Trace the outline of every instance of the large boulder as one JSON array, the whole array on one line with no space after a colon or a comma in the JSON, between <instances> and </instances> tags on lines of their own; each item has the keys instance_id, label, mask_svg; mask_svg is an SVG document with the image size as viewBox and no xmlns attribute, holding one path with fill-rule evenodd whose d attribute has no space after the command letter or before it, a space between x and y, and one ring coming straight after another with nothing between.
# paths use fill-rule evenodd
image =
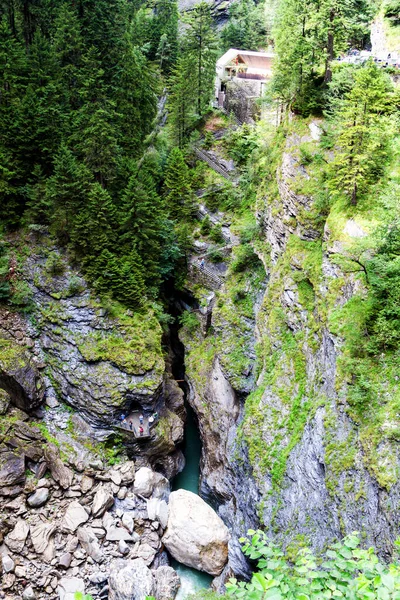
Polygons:
<instances>
[{"instance_id":1,"label":"large boulder","mask_svg":"<svg viewBox=\"0 0 400 600\"><path fill-rule=\"evenodd\" d=\"M155 584L152 573L143 560L139 558L134 560L115 559L110 565L109 588L109 600L145 600L147 596L154 596L155 588Z\"/></svg>"},{"instance_id":2,"label":"large boulder","mask_svg":"<svg viewBox=\"0 0 400 600\"><path fill-rule=\"evenodd\" d=\"M30 527L23 519L19 519L16 524L13 530L6 536L5 541L6 544L9 549L14 552L17 553L21 552L25 545L26 539L28 535Z\"/></svg>"},{"instance_id":3,"label":"large boulder","mask_svg":"<svg viewBox=\"0 0 400 600\"><path fill-rule=\"evenodd\" d=\"M215 576L219 575L223 569L228 559L228 542L230 537L228 529L220 518L211 507L206 504L200 497L186 490L179 490L171 494L169 504L169 513L167 529L162 540L169 552L177 561L194 568L208 573Z\"/></svg>"},{"instance_id":4,"label":"large boulder","mask_svg":"<svg viewBox=\"0 0 400 600\"><path fill-rule=\"evenodd\" d=\"M168 497L170 487L167 479L162 475L146 467L142 467L135 473L134 488L134 494L147 498L151 496L158 497L156 498Z\"/></svg>"},{"instance_id":5,"label":"large boulder","mask_svg":"<svg viewBox=\"0 0 400 600\"><path fill-rule=\"evenodd\" d=\"M32 362L31 357L24 347L20 346L13 340L0 337L0 387L4 389L9 395L11 403L18 408L26 412L33 410L39 406L43 399L44 391L44 384L36 365Z\"/></svg>"},{"instance_id":6,"label":"large boulder","mask_svg":"<svg viewBox=\"0 0 400 600\"><path fill-rule=\"evenodd\" d=\"M114 502L114 498L112 493L110 489L105 486L101 486L96 493L94 497L92 508L92 514L94 518L102 517L106 511L113 506Z\"/></svg>"}]
</instances>

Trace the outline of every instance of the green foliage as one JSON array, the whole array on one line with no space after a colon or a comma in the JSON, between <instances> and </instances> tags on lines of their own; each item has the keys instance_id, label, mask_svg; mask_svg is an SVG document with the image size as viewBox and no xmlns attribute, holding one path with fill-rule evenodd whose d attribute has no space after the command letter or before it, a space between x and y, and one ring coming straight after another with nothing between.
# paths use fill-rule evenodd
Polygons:
<instances>
[{"instance_id":1,"label":"green foliage","mask_svg":"<svg viewBox=\"0 0 400 600\"><path fill-rule=\"evenodd\" d=\"M34 3L5 3L0 8L0 81L2 92L0 99L0 193L2 197L0 219L8 228L16 228L23 218L24 225L49 226L50 232L83 267L90 283L101 294L111 294L133 308L138 308L150 297L157 297L162 280L172 274L179 251L163 198L159 194L161 186L163 155L154 160L155 149L148 150L148 135L153 129L157 112L160 72L169 73L177 57L178 12L176 0L156 0L152 11L128 0L83 0L77 4L61 0L50 3L46 0L38 0ZM23 304L24 290L18 288L15 301ZM49 265L50 272L57 274L57 265ZM3 284L5 295L9 284Z\"/></svg>"},{"instance_id":2,"label":"green foliage","mask_svg":"<svg viewBox=\"0 0 400 600\"><path fill-rule=\"evenodd\" d=\"M356 533L348 536L341 541L331 546L322 559L316 556L307 548L301 548L293 562L289 561L281 549L276 545L270 542L263 532L249 531L250 539L242 539L244 553L252 560L257 561L257 570L249 583L239 582L232 578L226 586L228 597L246 600L263 600L269 598L273 600L318 600L334 598L388 600L398 597L400 590L400 568L399 564L384 565L380 563L373 549L364 550L359 547L360 540Z\"/></svg>"},{"instance_id":3,"label":"green foliage","mask_svg":"<svg viewBox=\"0 0 400 600\"><path fill-rule=\"evenodd\" d=\"M263 2L257 3L253 0L237 0L229 6L229 19L227 24L222 31L222 40L224 49L237 48L256 51L267 45L267 35L265 13L265 7Z\"/></svg>"},{"instance_id":4,"label":"green foliage","mask_svg":"<svg viewBox=\"0 0 400 600\"><path fill-rule=\"evenodd\" d=\"M399 25L400 23L400 1L398 0L389 0L384 6L384 14L386 18L390 19L393 24L395 25Z\"/></svg>"},{"instance_id":5,"label":"green foliage","mask_svg":"<svg viewBox=\"0 0 400 600\"><path fill-rule=\"evenodd\" d=\"M175 140L181 149L187 141L195 123L209 111L213 90L215 74L215 65L218 53L218 44L210 5L203 1L194 6L193 10L187 12L182 19L185 24L185 31L181 41L180 56L173 71L170 81L169 109L170 113L170 122Z\"/></svg>"},{"instance_id":6,"label":"green foliage","mask_svg":"<svg viewBox=\"0 0 400 600\"><path fill-rule=\"evenodd\" d=\"M199 328L200 324L199 320L196 315L196 314L190 311L184 311L179 318L179 322L181 326L185 328L189 333L193 335Z\"/></svg>"},{"instance_id":7,"label":"green foliage","mask_svg":"<svg viewBox=\"0 0 400 600\"><path fill-rule=\"evenodd\" d=\"M334 121L337 132L336 138L339 149L332 164L332 173L330 181L331 191L343 191L350 199L354 206L371 184L376 182L382 175L388 160L389 140L393 125L393 117L389 116L395 111L395 95L393 91L393 86L386 74L371 62L366 66L355 73L353 85L342 99L332 99Z\"/></svg>"},{"instance_id":8,"label":"green foliage","mask_svg":"<svg viewBox=\"0 0 400 600\"><path fill-rule=\"evenodd\" d=\"M171 216L175 219L179 220L184 219L184 220L191 219L195 214L196 209L194 193L191 188L189 170L185 162L184 157L180 149L175 147L172 150L168 158L164 183L166 199Z\"/></svg>"},{"instance_id":9,"label":"green foliage","mask_svg":"<svg viewBox=\"0 0 400 600\"><path fill-rule=\"evenodd\" d=\"M259 265L260 261L258 257L255 253L253 248L249 242L244 244L240 245L230 265L230 268L233 273L237 273L245 271L248 269L254 269Z\"/></svg>"},{"instance_id":10,"label":"green foliage","mask_svg":"<svg viewBox=\"0 0 400 600\"><path fill-rule=\"evenodd\" d=\"M323 89L325 84L331 80L332 74L331 63L338 54L351 46L360 46L368 33L370 20L372 16L373 6L368 0L337 0L334 4L329 0L323 0L317 3L312 0L283 0L278 6L274 35L276 56L275 72L270 92L273 97L302 115L319 112L323 103Z\"/></svg>"},{"instance_id":11,"label":"green foliage","mask_svg":"<svg viewBox=\"0 0 400 600\"><path fill-rule=\"evenodd\" d=\"M234 131L232 131L226 143L230 155L240 166L246 163L251 155L258 145L258 139L255 130L247 124L246 124Z\"/></svg>"}]
</instances>

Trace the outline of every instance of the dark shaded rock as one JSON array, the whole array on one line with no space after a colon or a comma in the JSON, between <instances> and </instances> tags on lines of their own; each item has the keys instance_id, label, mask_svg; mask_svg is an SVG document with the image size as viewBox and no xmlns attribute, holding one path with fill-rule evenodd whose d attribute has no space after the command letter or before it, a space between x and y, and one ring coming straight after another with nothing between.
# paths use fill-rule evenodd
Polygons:
<instances>
[{"instance_id":1,"label":"dark shaded rock","mask_svg":"<svg viewBox=\"0 0 400 600\"><path fill-rule=\"evenodd\" d=\"M0 455L0 486L14 486L25 481L25 456L11 452L2 452Z\"/></svg>"},{"instance_id":2,"label":"dark shaded rock","mask_svg":"<svg viewBox=\"0 0 400 600\"><path fill-rule=\"evenodd\" d=\"M1 389L0 390L0 415L2 415L6 414L8 409L11 402L11 399L9 395L5 390Z\"/></svg>"},{"instance_id":3,"label":"dark shaded rock","mask_svg":"<svg viewBox=\"0 0 400 600\"><path fill-rule=\"evenodd\" d=\"M67 569L69 568L72 560L72 554L68 552L66 552L60 556L59 562L58 564L60 568Z\"/></svg>"},{"instance_id":4,"label":"dark shaded rock","mask_svg":"<svg viewBox=\"0 0 400 600\"><path fill-rule=\"evenodd\" d=\"M0 338L0 387L6 391L9 395L11 403L22 410L30 412L39 406L43 399L44 393L44 385L39 372L28 352L11 339Z\"/></svg>"}]
</instances>

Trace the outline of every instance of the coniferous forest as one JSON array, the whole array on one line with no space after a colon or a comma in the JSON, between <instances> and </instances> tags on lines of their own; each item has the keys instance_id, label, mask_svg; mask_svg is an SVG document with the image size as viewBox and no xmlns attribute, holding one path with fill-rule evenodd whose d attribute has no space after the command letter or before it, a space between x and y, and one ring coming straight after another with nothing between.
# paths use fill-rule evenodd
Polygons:
<instances>
[{"instance_id":1,"label":"coniferous forest","mask_svg":"<svg viewBox=\"0 0 400 600\"><path fill-rule=\"evenodd\" d=\"M0 0L0 561L7 600L56 600L67 588L73 600L219 600L400 599L400 133L400 0Z\"/></svg>"}]
</instances>

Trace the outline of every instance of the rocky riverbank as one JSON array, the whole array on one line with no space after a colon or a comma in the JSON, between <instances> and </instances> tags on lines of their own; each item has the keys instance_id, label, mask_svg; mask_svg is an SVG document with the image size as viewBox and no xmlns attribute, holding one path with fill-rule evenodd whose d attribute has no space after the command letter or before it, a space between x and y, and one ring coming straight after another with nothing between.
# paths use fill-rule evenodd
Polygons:
<instances>
[{"instance_id":1,"label":"rocky riverbank","mask_svg":"<svg viewBox=\"0 0 400 600\"><path fill-rule=\"evenodd\" d=\"M162 475L146 467L136 468L133 460L107 467L96 455L87 456L87 462L74 465L67 464L57 445L44 438L40 423L36 424L18 409L11 409L2 421L0 456L0 552L3 572L2 589L8 600L73 599L74 592L85 591L95 598L142 599L146 595L153 595L159 600L174 598L180 585L179 578L169 564L169 556L215 575L220 573L227 560L229 532L217 515L200 498L189 492L182 491L171 494L168 480ZM214 527L204 529L212 521Z\"/></svg>"}]
</instances>

